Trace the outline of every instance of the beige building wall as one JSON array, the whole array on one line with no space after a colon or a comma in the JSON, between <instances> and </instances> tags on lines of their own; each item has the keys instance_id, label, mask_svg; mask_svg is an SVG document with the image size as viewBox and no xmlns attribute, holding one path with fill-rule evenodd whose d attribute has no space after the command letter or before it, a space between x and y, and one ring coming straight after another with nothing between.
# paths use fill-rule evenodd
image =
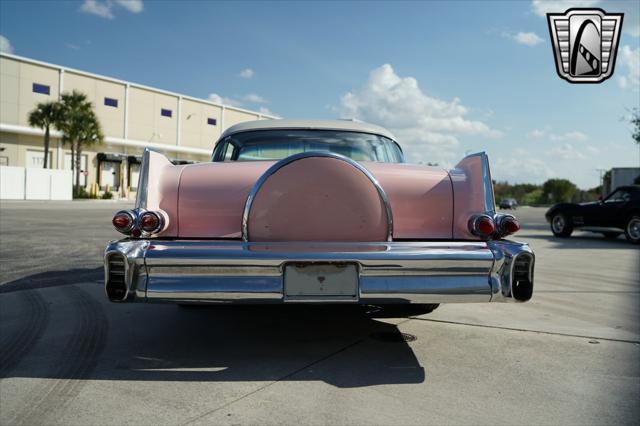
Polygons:
<instances>
[{"instance_id":1,"label":"beige building wall","mask_svg":"<svg viewBox=\"0 0 640 426\"><path fill-rule=\"evenodd\" d=\"M16 61L2 57L0 57L0 122L4 122L14 124L18 123L19 102L20 70L20 64Z\"/></svg>"},{"instance_id":2,"label":"beige building wall","mask_svg":"<svg viewBox=\"0 0 640 426\"><path fill-rule=\"evenodd\" d=\"M0 57L0 122L10 124L28 126L28 113L35 107L37 103L57 100L59 95L59 73L57 69L21 62L10 58ZM34 82L49 87L49 94L34 93L33 88Z\"/></svg>"},{"instance_id":3,"label":"beige building wall","mask_svg":"<svg viewBox=\"0 0 640 426\"><path fill-rule=\"evenodd\" d=\"M0 132L0 165L31 167L43 153L43 138L41 129L31 129L28 124L28 115L39 102L59 100L61 82L63 92L77 90L85 94L92 103L105 135L105 143L83 151L87 164L86 187L100 181L100 163L97 154L118 155L122 160L121 177L127 175L127 179L120 179L128 187L136 185L128 179L130 165L125 165L130 156L140 158L143 150L140 143L148 143L156 149L160 149L169 159L194 162L208 161L215 143L225 129L241 122L271 117L264 117L258 113L215 104L210 102L136 84L2 53L0 57L0 124L4 126ZM70 149L61 145L58 136L52 135L50 145L50 167L68 169ZM49 94L34 93L34 83L49 87ZM105 105L105 98L116 100L117 106ZM171 111L171 118L162 114L162 109ZM193 149L202 150L197 153L188 151ZM172 148L163 151L162 145Z\"/></svg>"},{"instance_id":4,"label":"beige building wall","mask_svg":"<svg viewBox=\"0 0 640 426\"><path fill-rule=\"evenodd\" d=\"M257 113L253 114L248 114L248 113L227 108L224 114L224 123L225 129L234 125L242 122L254 120L258 120L261 116Z\"/></svg>"},{"instance_id":5,"label":"beige building wall","mask_svg":"<svg viewBox=\"0 0 640 426\"><path fill-rule=\"evenodd\" d=\"M115 137L124 138L125 102L125 85L82 75L71 72L65 72L63 79L63 92L69 92L77 90L87 95L93 106L102 126L104 134ZM113 99L117 101L117 107L109 106L105 105L105 98Z\"/></svg>"},{"instance_id":6,"label":"beige building wall","mask_svg":"<svg viewBox=\"0 0 640 426\"><path fill-rule=\"evenodd\" d=\"M188 147L212 150L215 142L219 137L221 133L221 123L222 108L220 107L189 99L182 99L181 112L181 136L180 145ZM214 120L213 124L209 124L209 120Z\"/></svg>"},{"instance_id":7,"label":"beige building wall","mask_svg":"<svg viewBox=\"0 0 640 426\"><path fill-rule=\"evenodd\" d=\"M43 137L39 136L22 135L6 132L0 132L0 157L6 157L8 166L32 167L28 162L28 152L40 153L44 153L44 146ZM49 168L57 168L58 156L58 146L59 142L57 138L51 138L49 150L49 160L50 158Z\"/></svg>"},{"instance_id":8,"label":"beige building wall","mask_svg":"<svg viewBox=\"0 0 640 426\"><path fill-rule=\"evenodd\" d=\"M53 101L58 100L59 94L59 71L55 69L20 62L19 93L18 124L28 126L28 113L39 103L45 101ZM49 95L32 92L34 83L46 85L50 87L50 91Z\"/></svg>"},{"instance_id":9,"label":"beige building wall","mask_svg":"<svg viewBox=\"0 0 640 426\"><path fill-rule=\"evenodd\" d=\"M178 97L142 88L130 87L129 92L129 125L128 138L141 141L173 145L177 145ZM163 116L161 113L163 109L171 112L171 117Z\"/></svg>"}]
</instances>

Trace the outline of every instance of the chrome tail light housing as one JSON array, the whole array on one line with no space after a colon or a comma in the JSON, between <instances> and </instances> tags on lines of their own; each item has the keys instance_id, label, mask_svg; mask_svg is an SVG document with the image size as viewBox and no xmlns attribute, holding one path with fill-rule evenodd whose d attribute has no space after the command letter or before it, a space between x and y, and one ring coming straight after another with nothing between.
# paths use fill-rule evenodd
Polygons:
<instances>
[{"instance_id":1,"label":"chrome tail light housing","mask_svg":"<svg viewBox=\"0 0 640 426\"><path fill-rule=\"evenodd\" d=\"M520 225L518 221L513 215L505 214L496 214L492 216L488 214L479 214L471 217L468 224L469 230L472 234L479 237L484 240L497 240L520 231Z\"/></svg>"},{"instance_id":2,"label":"chrome tail light housing","mask_svg":"<svg viewBox=\"0 0 640 426\"><path fill-rule=\"evenodd\" d=\"M112 219L112 224L117 231L129 236L136 238L143 237L147 237L160 232L165 228L166 221L164 213L157 211L149 211L139 208L131 210L122 210L117 212Z\"/></svg>"}]
</instances>

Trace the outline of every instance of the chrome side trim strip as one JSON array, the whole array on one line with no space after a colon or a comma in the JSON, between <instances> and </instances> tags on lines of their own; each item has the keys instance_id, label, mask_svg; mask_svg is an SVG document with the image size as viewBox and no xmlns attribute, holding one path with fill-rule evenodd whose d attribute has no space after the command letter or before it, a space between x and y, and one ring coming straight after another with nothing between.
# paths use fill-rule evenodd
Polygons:
<instances>
[{"instance_id":1,"label":"chrome side trim strip","mask_svg":"<svg viewBox=\"0 0 640 426\"><path fill-rule=\"evenodd\" d=\"M388 228L387 241L392 241L393 231L393 219L391 207L389 199L386 193L376 178L363 166L357 162L345 156L333 153L321 152L305 152L290 156L277 162L266 171L258 180L252 189L247 199L243 213L242 220L242 238L244 242L249 242L248 227L248 218L252 204L258 192L265 181L283 167L291 163L305 158L316 157L320 157L337 159L345 162L351 165L363 173L372 183L375 187L384 205L387 217Z\"/></svg>"},{"instance_id":2,"label":"chrome side trim strip","mask_svg":"<svg viewBox=\"0 0 640 426\"><path fill-rule=\"evenodd\" d=\"M496 212L495 203L495 198L488 156L484 151L480 155L482 160L483 180L484 186L484 190L485 212L493 216Z\"/></svg>"},{"instance_id":3,"label":"chrome side trim strip","mask_svg":"<svg viewBox=\"0 0 640 426\"><path fill-rule=\"evenodd\" d=\"M149 148L145 148L143 154L140 172L138 185L136 195L135 207L139 209L147 209L147 202L148 182L149 176L150 158L150 154L151 150Z\"/></svg>"}]
</instances>

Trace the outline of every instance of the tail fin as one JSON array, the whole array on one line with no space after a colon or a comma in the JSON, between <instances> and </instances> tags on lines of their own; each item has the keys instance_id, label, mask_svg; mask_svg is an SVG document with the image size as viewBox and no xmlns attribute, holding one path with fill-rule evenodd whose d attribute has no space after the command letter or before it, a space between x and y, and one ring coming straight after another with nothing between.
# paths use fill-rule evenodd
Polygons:
<instances>
[{"instance_id":1,"label":"tail fin","mask_svg":"<svg viewBox=\"0 0 640 426\"><path fill-rule=\"evenodd\" d=\"M135 203L136 208L149 209L158 209L160 202L161 177L165 168L174 166L164 155L146 148L145 148L142 161Z\"/></svg>"},{"instance_id":2,"label":"tail fin","mask_svg":"<svg viewBox=\"0 0 640 426\"><path fill-rule=\"evenodd\" d=\"M469 232L468 223L470 217L479 214L486 214L492 217L495 213L495 201L488 157L483 151L464 157L449 173L452 181L454 196L454 213L453 234L454 238L477 238Z\"/></svg>"}]
</instances>

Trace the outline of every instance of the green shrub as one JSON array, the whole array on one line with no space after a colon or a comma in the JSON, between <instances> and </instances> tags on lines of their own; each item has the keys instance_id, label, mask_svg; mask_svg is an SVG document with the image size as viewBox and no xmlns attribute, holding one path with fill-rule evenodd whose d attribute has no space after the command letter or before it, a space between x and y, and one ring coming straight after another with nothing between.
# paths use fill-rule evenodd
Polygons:
<instances>
[{"instance_id":1,"label":"green shrub","mask_svg":"<svg viewBox=\"0 0 640 426\"><path fill-rule=\"evenodd\" d=\"M74 198L77 199L87 199L91 198L90 195L84 188L80 187L81 188L75 188L74 191Z\"/></svg>"},{"instance_id":2,"label":"green shrub","mask_svg":"<svg viewBox=\"0 0 640 426\"><path fill-rule=\"evenodd\" d=\"M113 199L113 193L109 191L107 191L102 194L101 199Z\"/></svg>"},{"instance_id":3,"label":"green shrub","mask_svg":"<svg viewBox=\"0 0 640 426\"><path fill-rule=\"evenodd\" d=\"M544 191L540 188L538 188L526 194L524 194L520 202L521 205L532 205L541 203L542 196Z\"/></svg>"}]
</instances>

